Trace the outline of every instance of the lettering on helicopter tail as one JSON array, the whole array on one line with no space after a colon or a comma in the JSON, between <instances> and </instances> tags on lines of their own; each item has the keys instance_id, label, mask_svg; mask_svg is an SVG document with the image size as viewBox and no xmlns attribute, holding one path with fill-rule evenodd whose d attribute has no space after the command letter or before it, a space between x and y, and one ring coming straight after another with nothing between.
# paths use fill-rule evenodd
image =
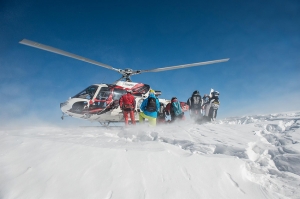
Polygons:
<instances>
[{"instance_id":1,"label":"lettering on helicopter tail","mask_svg":"<svg viewBox=\"0 0 300 199\"><path fill-rule=\"evenodd\" d=\"M134 84L130 83L124 83L125 86L134 86Z\"/></svg>"}]
</instances>

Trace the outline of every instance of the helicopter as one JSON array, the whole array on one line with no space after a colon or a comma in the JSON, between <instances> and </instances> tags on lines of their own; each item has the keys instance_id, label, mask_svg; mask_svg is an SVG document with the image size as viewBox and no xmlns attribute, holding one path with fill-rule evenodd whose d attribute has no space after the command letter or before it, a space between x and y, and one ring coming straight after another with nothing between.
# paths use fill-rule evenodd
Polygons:
<instances>
[{"instance_id":1,"label":"helicopter","mask_svg":"<svg viewBox=\"0 0 300 199\"><path fill-rule=\"evenodd\" d=\"M122 95L126 94L127 90L131 90L136 102L135 113L135 119L137 122L139 118L140 106L144 99L148 97L150 90L154 91L156 97L161 96L161 91L154 90L148 84L132 82L131 76L149 72L160 72L170 70L206 65L224 62L227 62L230 58L195 63L171 66L146 70L134 70L129 68L123 69L118 69L106 64L99 62L74 54L49 46L29 40L23 39L18 43L25 45L47 51L65 56L102 67L111 70L115 71L121 74L121 78L110 84L105 83L95 84L89 86L64 102L59 104L62 112L61 120L68 116L94 122L95 120L104 126L108 126L112 122L120 122L124 121L123 113L119 105L119 100ZM160 107L165 107L171 100L161 99L159 98ZM183 111L188 111L188 105L183 102L179 102Z\"/></svg>"}]
</instances>

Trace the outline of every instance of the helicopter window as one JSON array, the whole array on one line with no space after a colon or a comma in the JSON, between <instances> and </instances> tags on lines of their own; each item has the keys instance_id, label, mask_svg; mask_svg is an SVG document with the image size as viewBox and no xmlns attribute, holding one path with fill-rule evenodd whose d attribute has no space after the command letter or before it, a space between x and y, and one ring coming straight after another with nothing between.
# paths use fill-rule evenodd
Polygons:
<instances>
[{"instance_id":1,"label":"helicopter window","mask_svg":"<svg viewBox=\"0 0 300 199\"><path fill-rule=\"evenodd\" d=\"M90 86L82 91L76 95L71 98L77 98L88 99L92 99L98 88L98 86L93 85L91 86Z\"/></svg>"},{"instance_id":2,"label":"helicopter window","mask_svg":"<svg viewBox=\"0 0 300 199\"><path fill-rule=\"evenodd\" d=\"M123 94L124 95L126 92L126 90L118 89L114 89L113 101L114 100L119 100Z\"/></svg>"},{"instance_id":3,"label":"helicopter window","mask_svg":"<svg viewBox=\"0 0 300 199\"><path fill-rule=\"evenodd\" d=\"M96 98L96 99L100 101L95 102L95 106L102 108L104 108L111 103L112 98L111 94L112 95L109 87L102 87L99 92Z\"/></svg>"},{"instance_id":4,"label":"helicopter window","mask_svg":"<svg viewBox=\"0 0 300 199\"><path fill-rule=\"evenodd\" d=\"M110 88L108 87L102 87L100 90L100 91L96 98L99 99L99 100L108 98L111 93Z\"/></svg>"}]
</instances>

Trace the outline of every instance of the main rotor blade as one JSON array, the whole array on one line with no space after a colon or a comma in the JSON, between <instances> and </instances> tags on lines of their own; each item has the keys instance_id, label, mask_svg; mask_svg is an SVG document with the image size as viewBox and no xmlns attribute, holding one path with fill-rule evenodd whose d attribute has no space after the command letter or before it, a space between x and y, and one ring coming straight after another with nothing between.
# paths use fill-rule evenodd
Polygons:
<instances>
[{"instance_id":1,"label":"main rotor blade","mask_svg":"<svg viewBox=\"0 0 300 199\"><path fill-rule=\"evenodd\" d=\"M114 70L118 70L111 66L95 61L87 58L70 53L53 47L45 45L32 41L25 39L24 39L18 43L30 46L36 48L40 49L54 53L62 55L69 57L86 62L99 66L109 69Z\"/></svg>"},{"instance_id":2,"label":"main rotor blade","mask_svg":"<svg viewBox=\"0 0 300 199\"><path fill-rule=\"evenodd\" d=\"M139 73L150 72L159 72L163 71L172 70L178 69L191 67L198 66L206 65L211 64L223 62L225 62L229 60L229 58L225 59L223 59L210 61L194 63L190 64L179 65L166 67L153 69L145 70L140 70Z\"/></svg>"}]
</instances>

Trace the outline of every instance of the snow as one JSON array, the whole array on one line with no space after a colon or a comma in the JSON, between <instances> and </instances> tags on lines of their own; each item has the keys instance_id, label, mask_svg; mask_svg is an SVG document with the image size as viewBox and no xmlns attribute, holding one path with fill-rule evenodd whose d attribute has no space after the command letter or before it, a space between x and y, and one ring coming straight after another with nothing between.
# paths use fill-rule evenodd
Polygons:
<instances>
[{"instance_id":1,"label":"snow","mask_svg":"<svg viewBox=\"0 0 300 199\"><path fill-rule=\"evenodd\" d=\"M123 198L137 199L144 198L148 199L219 198L300 198L300 112L295 111L286 113L230 118L219 120L213 123L196 124L190 120L173 124L163 125L152 128L145 125L139 125L127 128L116 127L106 128L93 126L89 127L71 127L39 126L6 128L0 129L0 198L4 199L19 198L90 198L116 199Z\"/></svg>"}]
</instances>

